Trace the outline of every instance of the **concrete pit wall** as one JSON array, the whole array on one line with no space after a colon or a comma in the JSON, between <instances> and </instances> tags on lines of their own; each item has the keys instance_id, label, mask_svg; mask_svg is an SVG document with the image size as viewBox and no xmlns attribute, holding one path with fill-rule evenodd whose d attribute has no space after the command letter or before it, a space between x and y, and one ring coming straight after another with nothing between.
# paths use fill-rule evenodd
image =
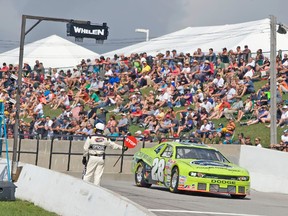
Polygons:
<instances>
[{"instance_id":1,"label":"concrete pit wall","mask_svg":"<svg viewBox=\"0 0 288 216\"><path fill-rule=\"evenodd\" d=\"M27 164L23 164L21 173L17 182L16 197L19 199L27 200L49 211L57 213L58 215L67 216L86 216L90 215L115 216L155 216L155 215L139 205L122 196L108 190L83 181L83 180L72 177L61 173Z\"/></svg>"},{"instance_id":2,"label":"concrete pit wall","mask_svg":"<svg viewBox=\"0 0 288 216\"><path fill-rule=\"evenodd\" d=\"M251 146L241 146L240 160L239 162L240 166L245 167L249 171L251 179L251 188L252 188L258 191L265 192L272 192L288 194L288 186L287 188L288 180L288 171L287 167L288 161L288 152L283 152Z\"/></svg>"}]
</instances>

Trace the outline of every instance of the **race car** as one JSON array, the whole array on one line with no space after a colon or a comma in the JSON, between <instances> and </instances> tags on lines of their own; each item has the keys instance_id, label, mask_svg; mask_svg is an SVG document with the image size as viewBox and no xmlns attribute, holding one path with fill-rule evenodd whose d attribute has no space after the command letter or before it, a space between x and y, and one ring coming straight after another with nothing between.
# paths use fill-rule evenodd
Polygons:
<instances>
[{"instance_id":1,"label":"race car","mask_svg":"<svg viewBox=\"0 0 288 216\"><path fill-rule=\"evenodd\" d=\"M135 182L137 186L144 187L151 187L151 184L162 185L168 188L171 192L186 191L203 192L225 194L229 195L233 198L245 198L246 195L249 195L250 189L250 179L248 171L232 163L226 158L216 149L206 145L188 142L163 142L151 148L143 148L133 155L132 170L135 176Z\"/></svg>"}]
</instances>

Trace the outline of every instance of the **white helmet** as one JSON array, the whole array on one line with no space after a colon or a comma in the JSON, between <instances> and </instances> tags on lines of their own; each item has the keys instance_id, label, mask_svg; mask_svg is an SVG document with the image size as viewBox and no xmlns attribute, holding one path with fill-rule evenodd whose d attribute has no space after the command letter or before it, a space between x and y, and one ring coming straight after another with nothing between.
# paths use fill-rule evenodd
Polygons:
<instances>
[{"instance_id":1,"label":"white helmet","mask_svg":"<svg viewBox=\"0 0 288 216\"><path fill-rule=\"evenodd\" d=\"M99 130L104 131L105 125L102 123L97 123L95 126L97 130Z\"/></svg>"}]
</instances>

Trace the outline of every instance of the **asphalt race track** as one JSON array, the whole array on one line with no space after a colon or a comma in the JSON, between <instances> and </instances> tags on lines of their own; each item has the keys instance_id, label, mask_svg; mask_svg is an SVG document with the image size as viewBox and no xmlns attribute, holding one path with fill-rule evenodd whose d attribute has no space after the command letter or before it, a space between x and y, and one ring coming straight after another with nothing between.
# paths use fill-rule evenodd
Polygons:
<instances>
[{"instance_id":1,"label":"asphalt race track","mask_svg":"<svg viewBox=\"0 0 288 216\"><path fill-rule=\"evenodd\" d=\"M101 186L118 193L145 207L157 215L162 216L205 216L218 215L241 216L288 216L288 195L272 193L266 193L251 191L251 195L244 199L232 199L228 196L210 195L208 194L194 193L174 194L169 192L166 188L155 186L153 186L149 189L135 186L133 181L128 181L120 180L116 181L105 178L101 183Z\"/></svg>"}]
</instances>

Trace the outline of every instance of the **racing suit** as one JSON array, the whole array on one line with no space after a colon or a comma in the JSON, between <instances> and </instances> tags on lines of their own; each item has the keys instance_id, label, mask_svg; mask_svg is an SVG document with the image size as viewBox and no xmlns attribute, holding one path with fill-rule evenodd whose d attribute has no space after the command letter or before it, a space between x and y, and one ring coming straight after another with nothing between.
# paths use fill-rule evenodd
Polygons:
<instances>
[{"instance_id":1,"label":"racing suit","mask_svg":"<svg viewBox=\"0 0 288 216\"><path fill-rule=\"evenodd\" d=\"M115 143L105 137L104 136L95 134L90 137L87 138L84 145L84 152L83 157L87 157L89 156L86 173L84 176L83 180L86 181L93 183L96 185L100 184L101 177L103 173L104 169L105 150L107 146L108 146L113 149L122 149L122 146Z\"/></svg>"}]
</instances>

